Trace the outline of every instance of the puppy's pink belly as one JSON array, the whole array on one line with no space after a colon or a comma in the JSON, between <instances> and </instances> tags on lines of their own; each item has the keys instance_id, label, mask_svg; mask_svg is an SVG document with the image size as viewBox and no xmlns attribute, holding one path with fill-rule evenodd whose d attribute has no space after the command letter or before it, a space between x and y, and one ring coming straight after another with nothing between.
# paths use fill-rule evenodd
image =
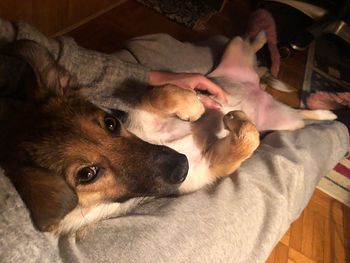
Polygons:
<instances>
[{"instance_id":1,"label":"puppy's pink belly","mask_svg":"<svg viewBox=\"0 0 350 263\"><path fill-rule=\"evenodd\" d=\"M287 126L290 122L294 122L298 118L295 113L294 110L285 105L284 105L273 99L271 95L267 93L262 90L253 90L253 91L246 93L247 98L242 99L242 110L246 113L256 126L259 131L273 130L278 129L281 127Z\"/></svg>"},{"instance_id":2,"label":"puppy's pink belly","mask_svg":"<svg viewBox=\"0 0 350 263\"><path fill-rule=\"evenodd\" d=\"M254 116L250 116L257 127L258 131L267 130L271 123L277 120L281 117L278 111L276 111L273 101L269 96L269 95L263 92L259 91L260 92L253 93L253 91L250 95L250 99L246 101L250 104L245 106L248 108L254 108Z\"/></svg>"},{"instance_id":3,"label":"puppy's pink belly","mask_svg":"<svg viewBox=\"0 0 350 263\"><path fill-rule=\"evenodd\" d=\"M284 122L283 119L283 114L282 114L274 109L262 108L260 113L259 114L255 123L258 130L261 131L274 130L276 126Z\"/></svg>"}]
</instances>

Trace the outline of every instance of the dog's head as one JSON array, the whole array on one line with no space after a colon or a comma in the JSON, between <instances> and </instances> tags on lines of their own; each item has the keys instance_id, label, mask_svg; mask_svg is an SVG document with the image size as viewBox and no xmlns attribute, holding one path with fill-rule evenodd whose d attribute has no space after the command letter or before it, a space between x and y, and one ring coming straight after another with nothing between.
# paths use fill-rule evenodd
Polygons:
<instances>
[{"instance_id":1,"label":"dog's head","mask_svg":"<svg viewBox=\"0 0 350 263\"><path fill-rule=\"evenodd\" d=\"M14 184L28 208L35 224L41 231L54 231L64 217L78 207L88 210L100 205L115 202L122 202L133 197L161 195L174 193L181 182L185 179L188 169L188 162L186 157L167 147L149 144L141 140L126 130L120 118L104 112L80 96L77 88L72 88L72 78L69 73L57 65L46 49L31 41L21 41L11 45L10 52L24 59L29 65L36 77L36 84L29 90L28 99L18 111L14 112L3 121L0 130L0 163Z\"/></svg>"}]
</instances>

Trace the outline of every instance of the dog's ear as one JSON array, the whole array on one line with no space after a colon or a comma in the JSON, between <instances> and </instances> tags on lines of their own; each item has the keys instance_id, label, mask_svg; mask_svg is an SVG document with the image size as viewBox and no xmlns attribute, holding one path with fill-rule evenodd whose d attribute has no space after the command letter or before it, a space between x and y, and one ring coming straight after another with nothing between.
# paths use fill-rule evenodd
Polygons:
<instances>
[{"instance_id":1,"label":"dog's ear","mask_svg":"<svg viewBox=\"0 0 350 263\"><path fill-rule=\"evenodd\" d=\"M35 226L41 231L54 231L56 226L65 215L66 215L76 207L78 203L78 199L75 193L60 176L49 174L46 170L39 168L26 167L10 173L9 176L30 212L31 217Z\"/></svg>"},{"instance_id":2,"label":"dog's ear","mask_svg":"<svg viewBox=\"0 0 350 263\"><path fill-rule=\"evenodd\" d=\"M3 52L8 55L17 57L24 60L28 64L29 64L35 75L36 83L34 90L35 97L45 97L50 94L59 95L64 95L74 83L74 79L69 72L59 65L58 64L53 57L45 47L31 40L18 40L7 45L3 48Z\"/></svg>"}]
</instances>

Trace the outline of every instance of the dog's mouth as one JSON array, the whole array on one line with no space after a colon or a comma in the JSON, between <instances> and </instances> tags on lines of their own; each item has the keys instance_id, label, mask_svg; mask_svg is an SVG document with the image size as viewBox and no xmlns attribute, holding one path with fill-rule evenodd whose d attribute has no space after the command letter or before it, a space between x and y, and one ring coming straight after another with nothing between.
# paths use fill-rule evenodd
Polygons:
<instances>
[{"instance_id":1,"label":"dog's mouth","mask_svg":"<svg viewBox=\"0 0 350 263\"><path fill-rule=\"evenodd\" d=\"M170 197L174 197L179 195L179 191L178 191L180 184L178 186L172 187L167 188L160 192L161 191L153 192L148 192L137 194L130 194L117 197L111 200L110 201L114 203L124 203L132 199L139 198L151 198L149 197L155 198Z\"/></svg>"},{"instance_id":2,"label":"dog's mouth","mask_svg":"<svg viewBox=\"0 0 350 263\"><path fill-rule=\"evenodd\" d=\"M109 201L119 203L123 203L135 198L143 198L152 197L156 198L167 197L178 196L179 194L179 186L182 184L176 184L178 185L167 186L169 187L164 187L161 191L159 190L146 192L140 193L134 193L116 197Z\"/></svg>"}]
</instances>

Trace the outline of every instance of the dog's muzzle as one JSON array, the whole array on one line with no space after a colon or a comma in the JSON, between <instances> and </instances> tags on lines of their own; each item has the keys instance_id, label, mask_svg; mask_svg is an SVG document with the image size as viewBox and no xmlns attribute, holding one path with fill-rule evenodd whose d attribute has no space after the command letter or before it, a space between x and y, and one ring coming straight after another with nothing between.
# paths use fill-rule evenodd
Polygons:
<instances>
[{"instance_id":1,"label":"dog's muzzle","mask_svg":"<svg viewBox=\"0 0 350 263\"><path fill-rule=\"evenodd\" d=\"M179 184L183 182L186 178L189 168L189 164L186 156L183 154L178 153L174 151L175 152L168 155L162 157L159 164L160 165L160 169L164 182L168 183L169 184Z\"/></svg>"},{"instance_id":2,"label":"dog's muzzle","mask_svg":"<svg viewBox=\"0 0 350 263\"><path fill-rule=\"evenodd\" d=\"M186 178L189 168L189 164L186 156L182 154L179 154L179 156L175 162L171 165L170 164L169 170L170 174L165 179L168 183L173 184L179 184L183 182Z\"/></svg>"}]
</instances>

